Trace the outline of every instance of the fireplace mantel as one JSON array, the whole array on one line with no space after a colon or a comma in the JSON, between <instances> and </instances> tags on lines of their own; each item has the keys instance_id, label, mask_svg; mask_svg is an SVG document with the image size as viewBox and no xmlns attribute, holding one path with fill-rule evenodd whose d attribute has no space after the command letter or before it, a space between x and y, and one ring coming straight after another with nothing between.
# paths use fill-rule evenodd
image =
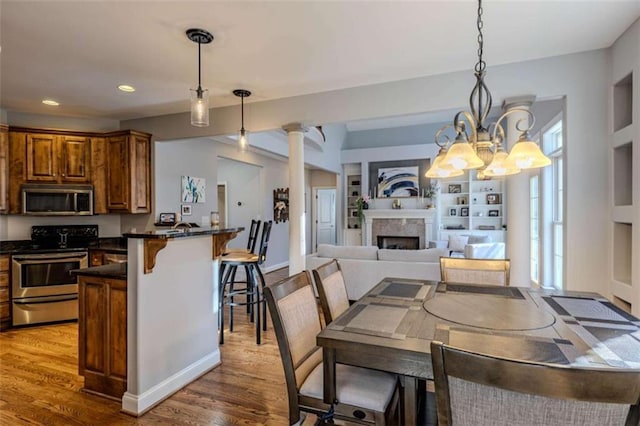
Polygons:
<instances>
[{"instance_id":1,"label":"fireplace mantel","mask_svg":"<svg viewBox=\"0 0 640 426\"><path fill-rule=\"evenodd\" d=\"M363 210L365 225L363 239L364 237L363 243L368 246L373 245L372 236L372 228L373 220L396 219L418 219L424 221L424 227L425 231L424 238L425 243L432 239L432 229L436 213L436 209L371 209L367 210Z\"/></svg>"}]
</instances>

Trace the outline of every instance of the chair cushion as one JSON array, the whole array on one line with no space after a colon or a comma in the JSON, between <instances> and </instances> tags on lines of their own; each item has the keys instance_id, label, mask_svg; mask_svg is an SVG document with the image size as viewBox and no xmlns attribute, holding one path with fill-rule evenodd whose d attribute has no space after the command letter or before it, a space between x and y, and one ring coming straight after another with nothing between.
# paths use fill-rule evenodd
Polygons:
<instances>
[{"instance_id":1,"label":"chair cushion","mask_svg":"<svg viewBox=\"0 0 640 426\"><path fill-rule=\"evenodd\" d=\"M456 252L463 252L465 246L468 242L469 236L463 235L449 235L449 244L448 246L449 250Z\"/></svg>"},{"instance_id":2,"label":"chair cushion","mask_svg":"<svg viewBox=\"0 0 640 426\"><path fill-rule=\"evenodd\" d=\"M378 249L378 260L387 261L396 261L419 262L439 262L439 257L448 255L448 250L444 248L429 248L431 249L414 250L392 249Z\"/></svg>"},{"instance_id":3,"label":"chair cushion","mask_svg":"<svg viewBox=\"0 0 640 426\"><path fill-rule=\"evenodd\" d=\"M396 377L388 373L340 364L336 364L336 395L339 402L380 412L384 412L394 393L396 386ZM298 392L302 395L323 400L323 366L321 362L309 375Z\"/></svg>"},{"instance_id":4,"label":"chair cushion","mask_svg":"<svg viewBox=\"0 0 640 426\"><path fill-rule=\"evenodd\" d=\"M378 248L375 246L336 246L328 244L320 244L318 246L317 253L318 257L334 258L339 259L356 259L377 260L378 256L377 254Z\"/></svg>"},{"instance_id":5,"label":"chair cushion","mask_svg":"<svg viewBox=\"0 0 640 426\"><path fill-rule=\"evenodd\" d=\"M334 320L341 314L349 308L349 301L342 273L338 270L322 280L322 284L326 297L329 309Z\"/></svg>"},{"instance_id":6,"label":"chair cushion","mask_svg":"<svg viewBox=\"0 0 640 426\"><path fill-rule=\"evenodd\" d=\"M610 403L593 403L581 401L563 400L505 390L478 384L453 377L448 377L451 396L452 424L471 424L479 426L493 426L500 425L518 426L541 425L579 425L583 426L624 425L630 405Z\"/></svg>"}]
</instances>

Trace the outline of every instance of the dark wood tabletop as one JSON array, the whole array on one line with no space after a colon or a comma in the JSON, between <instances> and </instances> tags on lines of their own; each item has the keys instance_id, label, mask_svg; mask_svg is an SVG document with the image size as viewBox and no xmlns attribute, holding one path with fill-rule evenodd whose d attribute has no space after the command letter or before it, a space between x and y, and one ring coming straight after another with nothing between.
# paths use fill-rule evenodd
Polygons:
<instances>
[{"instance_id":1,"label":"dark wood tabletop","mask_svg":"<svg viewBox=\"0 0 640 426\"><path fill-rule=\"evenodd\" d=\"M618 308L599 294L513 287L505 287L444 283L411 279L385 278L317 336L317 344L324 349L325 401L333 401L335 397L335 362L387 371L401 375L405 389L405 424L416 424L416 390L419 379L433 380L430 352L430 341L436 340L491 355L538 362L586 367L640 369L640 320Z\"/></svg>"}]
</instances>

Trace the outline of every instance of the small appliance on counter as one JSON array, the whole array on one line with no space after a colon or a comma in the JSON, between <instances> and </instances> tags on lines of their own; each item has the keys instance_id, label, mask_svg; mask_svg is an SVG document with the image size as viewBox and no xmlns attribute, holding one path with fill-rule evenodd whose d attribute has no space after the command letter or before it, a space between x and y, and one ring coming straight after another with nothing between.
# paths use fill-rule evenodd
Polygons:
<instances>
[{"instance_id":1,"label":"small appliance on counter","mask_svg":"<svg viewBox=\"0 0 640 426\"><path fill-rule=\"evenodd\" d=\"M78 319L78 278L69 271L88 267L88 248L98 246L98 225L68 225L64 226L32 226L31 243L24 253L12 255L12 309L13 325L22 325Z\"/></svg>"}]
</instances>

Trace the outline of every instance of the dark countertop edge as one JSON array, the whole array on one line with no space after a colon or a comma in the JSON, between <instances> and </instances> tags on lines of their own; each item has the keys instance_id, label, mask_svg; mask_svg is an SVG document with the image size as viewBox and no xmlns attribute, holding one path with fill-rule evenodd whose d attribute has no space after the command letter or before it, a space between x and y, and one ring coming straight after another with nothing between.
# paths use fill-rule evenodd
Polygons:
<instances>
[{"instance_id":1,"label":"dark countertop edge","mask_svg":"<svg viewBox=\"0 0 640 426\"><path fill-rule=\"evenodd\" d=\"M243 231L245 227L237 227L235 228L214 229L212 228L194 228L190 230L181 231L173 233L169 231L162 231L154 230L137 233L132 232L123 234L123 237L127 238L148 239L167 239L184 238L188 237L209 235L224 234Z\"/></svg>"},{"instance_id":2,"label":"dark countertop edge","mask_svg":"<svg viewBox=\"0 0 640 426\"><path fill-rule=\"evenodd\" d=\"M127 263L113 263L109 264L91 267L71 270L70 272L81 276L90 276L108 278L120 279L127 280Z\"/></svg>"}]
</instances>

